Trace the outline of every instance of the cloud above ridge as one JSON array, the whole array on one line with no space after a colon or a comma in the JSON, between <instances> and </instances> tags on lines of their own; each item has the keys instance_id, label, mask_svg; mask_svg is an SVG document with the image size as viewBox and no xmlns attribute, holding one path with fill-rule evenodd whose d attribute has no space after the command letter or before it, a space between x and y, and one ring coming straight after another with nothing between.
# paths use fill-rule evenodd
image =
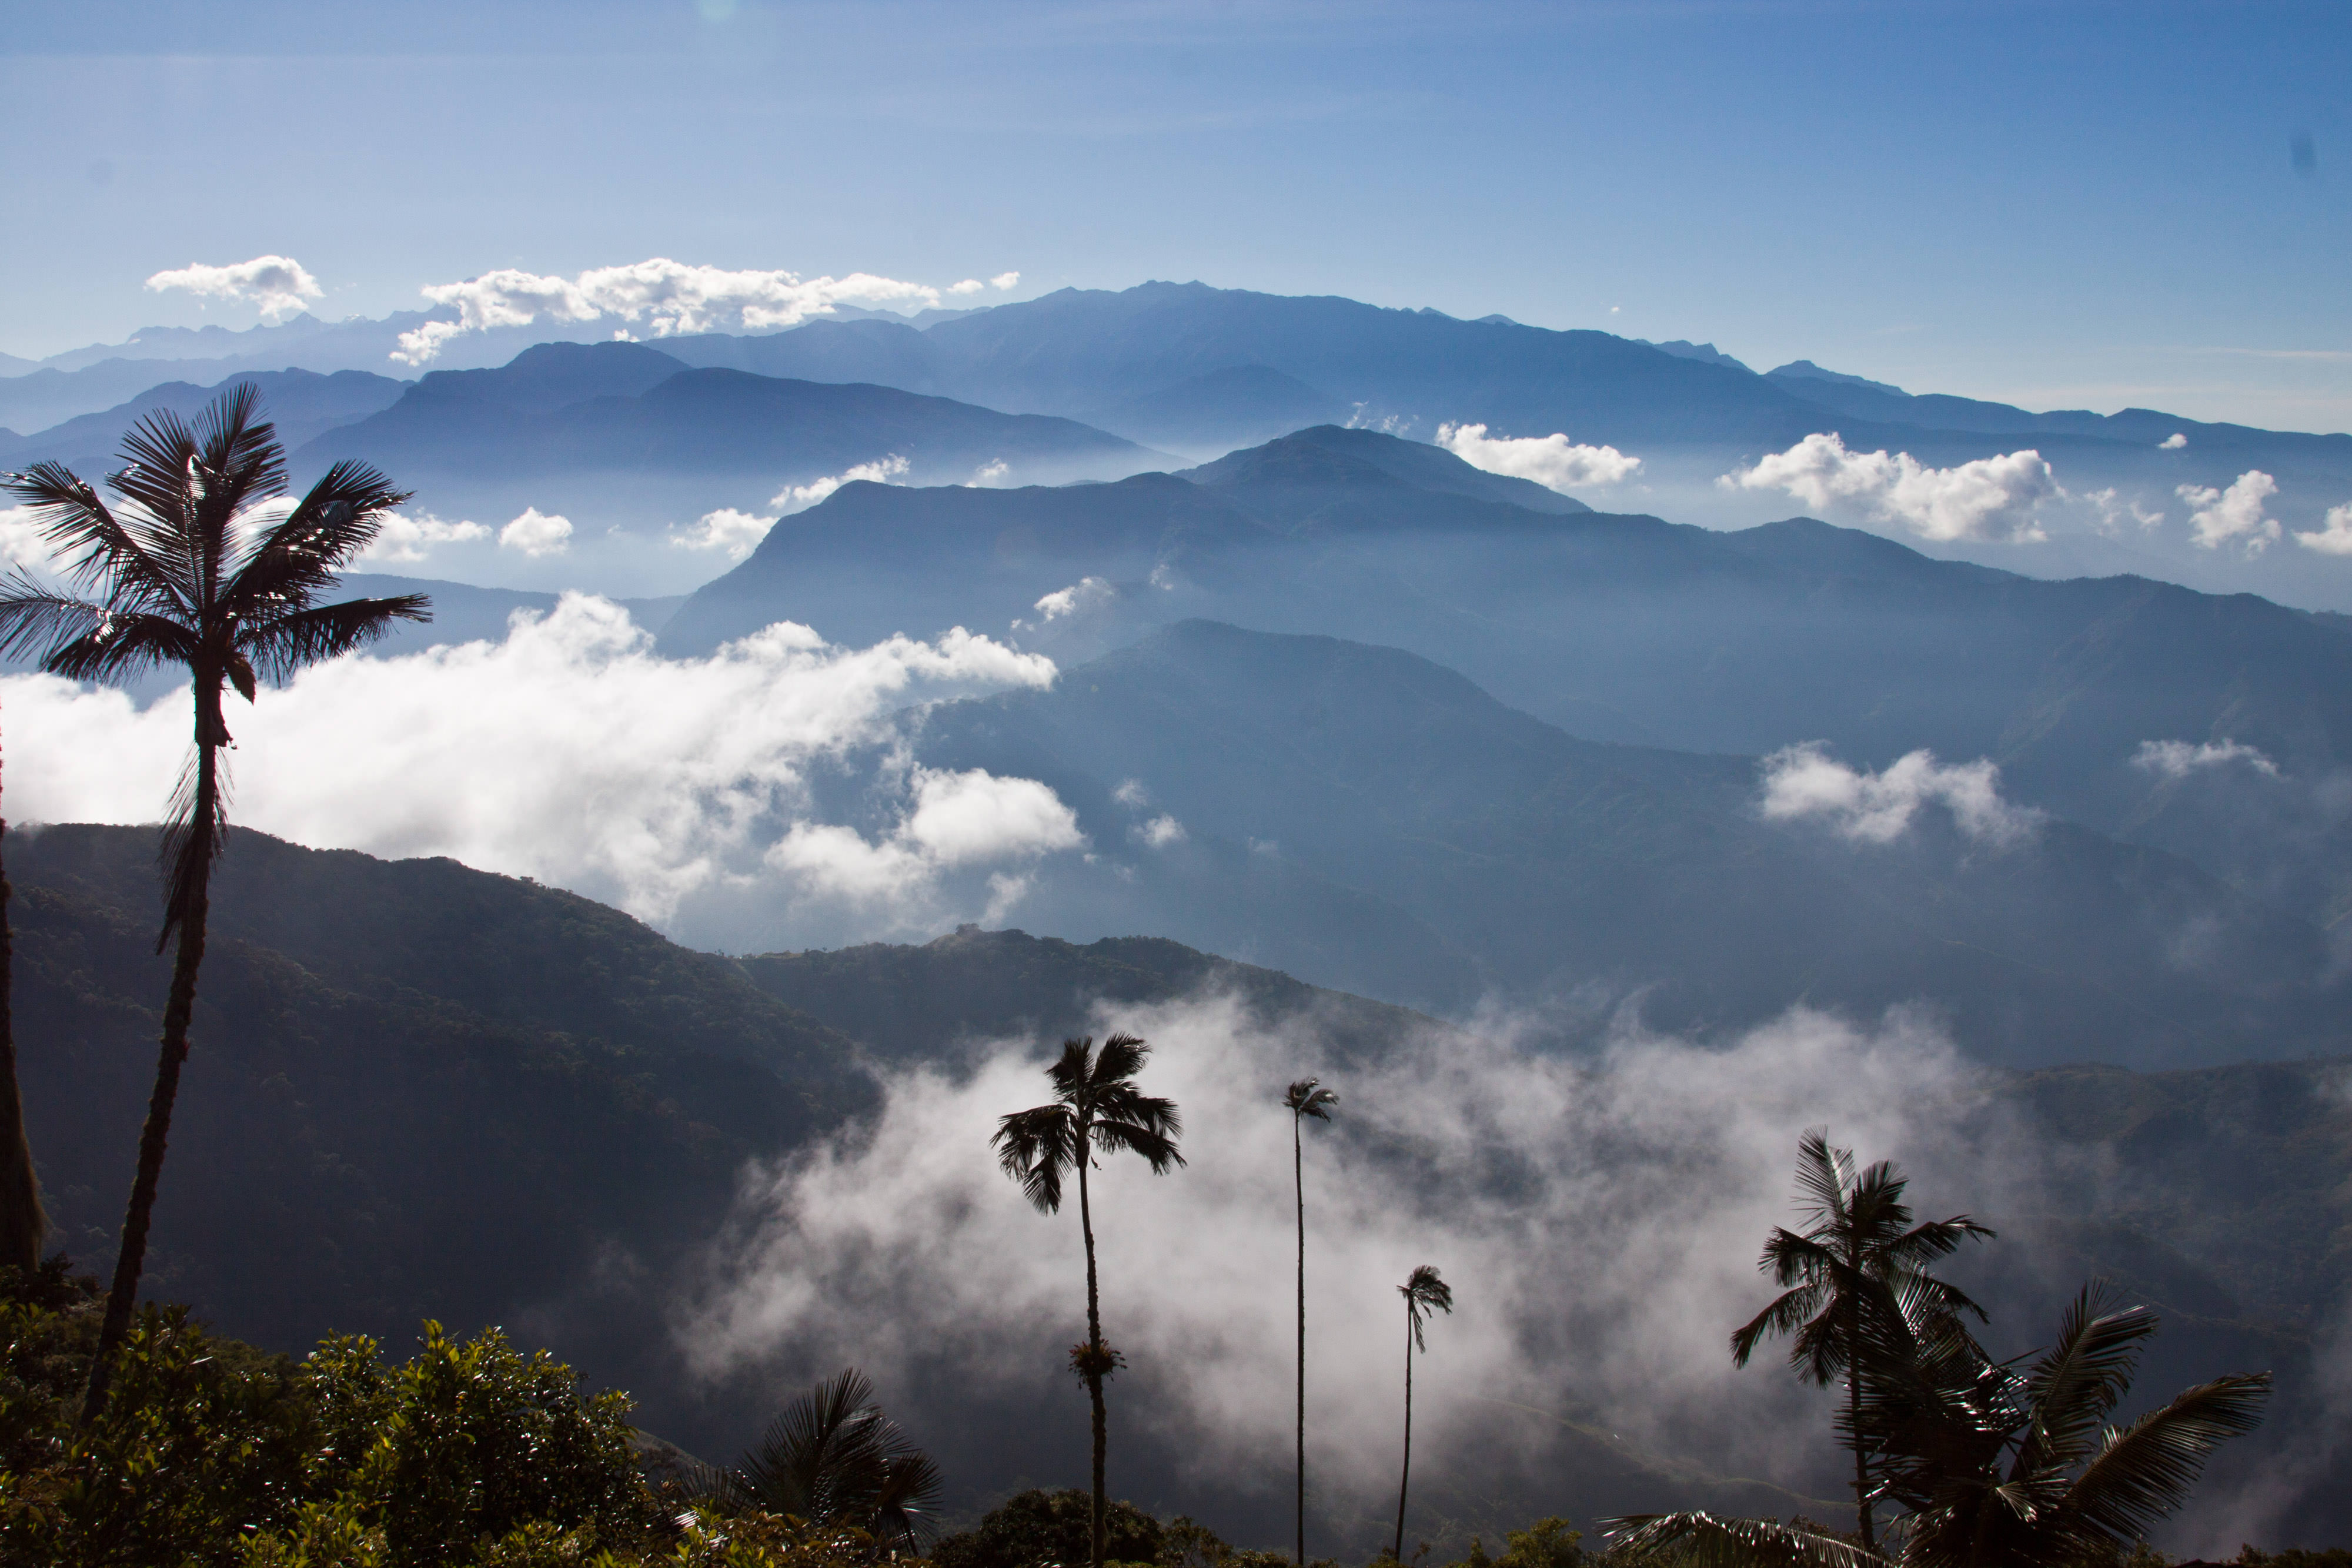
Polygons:
<instances>
[{"instance_id":1,"label":"cloud above ridge","mask_svg":"<svg viewBox=\"0 0 2352 1568\"><path fill-rule=\"evenodd\" d=\"M1562 494L1573 489L1615 485L1640 472L1643 461L1607 445L1594 446L1571 443L1566 434L1556 433L1544 437L1491 438L1484 423L1443 424L1437 430L1435 444L1483 471L1531 480Z\"/></svg>"},{"instance_id":2,"label":"cloud above ridge","mask_svg":"<svg viewBox=\"0 0 2352 1568\"><path fill-rule=\"evenodd\" d=\"M489 538L492 531L486 526L470 520L446 521L428 512L413 517L397 512L385 515L374 541L354 559L365 564L414 564L425 560L434 548L446 544L470 542Z\"/></svg>"},{"instance_id":3,"label":"cloud above ridge","mask_svg":"<svg viewBox=\"0 0 2352 1568\"><path fill-rule=\"evenodd\" d=\"M2294 532L2294 537L2298 545L2323 554L2352 557L2352 501L2331 507L2325 513L2321 529Z\"/></svg>"},{"instance_id":4,"label":"cloud above ridge","mask_svg":"<svg viewBox=\"0 0 2352 1568\"><path fill-rule=\"evenodd\" d=\"M265 320L275 323L304 310L306 301L321 298L322 292L315 277L292 258L269 254L239 263L217 266L200 264L158 272L146 278L144 287L151 291L185 291L202 298L217 298L257 303Z\"/></svg>"},{"instance_id":5,"label":"cloud above ridge","mask_svg":"<svg viewBox=\"0 0 2352 1568\"><path fill-rule=\"evenodd\" d=\"M1763 759L1760 812L1768 821L1822 821L1842 836L1856 841L1886 844L1906 834L1922 807L1937 803L1948 810L1960 831L1969 840L2004 849L2031 836L2042 821L2042 812L2004 801L1999 791L1999 767L1987 758L1961 765L1942 765L1927 749L1913 750L1882 771L1857 769L1832 758L1820 742L1785 747Z\"/></svg>"},{"instance_id":6,"label":"cloud above ridge","mask_svg":"<svg viewBox=\"0 0 2352 1568\"><path fill-rule=\"evenodd\" d=\"M667 927L680 918L792 931L793 920L858 900L866 930L913 929L950 913L958 875L978 876L1074 846L1075 821L1046 787L1029 780L925 771L897 757L896 712L919 701L1052 684L1053 663L959 631L927 643L898 637L863 650L832 646L806 627L782 622L704 659L666 660L618 605L569 594L546 616L519 615L509 638L389 658L350 656L308 670L230 717L239 743L235 821L303 843L398 857L445 854L477 867L566 886ZM10 815L26 821L152 822L163 810L187 748L186 687L142 710L125 694L34 674L0 678L10 732ZM812 785L860 747L886 754L852 804L820 808ZM832 855L769 852L824 829Z\"/></svg>"},{"instance_id":7,"label":"cloud above ridge","mask_svg":"<svg viewBox=\"0 0 2352 1568\"><path fill-rule=\"evenodd\" d=\"M2259 470L2247 470L2224 489L2191 485L2176 486L2176 495L2192 507L2190 519L2192 543L2210 551L2226 543L2242 540L2247 555L2259 554L2268 543L2281 538L2281 525L2266 515L2266 501L2279 491L2273 476ZM2314 546L2328 551L2330 547Z\"/></svg>"},{"instance_id":8,"label":"cloud above ridge","mask_svg":"<svg viewBox=\"0 0 2352 1568\"><path fill-rule=\"evenodd\" d=\"M711 331L778 329L832 313L835 305L938 307L944 295L939 287L862 273L810 278L784 270L732 270L655 257L635 264L589 269L569 278L504 267L459 282L427 286L420 291L434 304L457 309L456 321L429 321L401 337L392 359L418 367L436 359L448 340L472 331L529 325L541 319L579 324L608 318L633 323L648 322L654 338Z\"/></svg>"},{"instance_id":9,"label":"cloud above ridge","mask_svg":"<svg viewBox=\"0 0 2352 1568\"><path fill-rule=\"evenodd\" d=\"M1850 506L1874 519L1899 524L1919 537L1938 541L2041 542L2048 537L2033 515L2038 504L2062 496L2047 462L2031 448L1942 469L1927 467L1908 453L1850 452L1837 433L1815 433L1782 453L1767 455L1749 467L1717 478L1723 488L1785 491L1818 511Z\"/></svg>"}]
</instances>

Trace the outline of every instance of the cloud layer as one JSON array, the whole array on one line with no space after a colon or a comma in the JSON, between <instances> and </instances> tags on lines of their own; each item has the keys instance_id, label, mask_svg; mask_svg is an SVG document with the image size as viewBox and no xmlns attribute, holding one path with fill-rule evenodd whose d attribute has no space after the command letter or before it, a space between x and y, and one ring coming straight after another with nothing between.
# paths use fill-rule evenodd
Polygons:
<instances>
[{"instance_id":1,"label":"cloud layer","mask_svg":"<svg viewBox=\"0 0 2352 1568\"><path fill-rule=\"evenodd\" d=\"M1737 489L1783 489L1817 511L1849 506L1878 520L1897 523L1922 538L1941 541L2035 542L2047 537L2033 515L2036 506L2061 494L2049 465L2035 450L2027 449L1942 469L1927 467L1907 453L1851 453L1837 433L1816 433L1782 453L1767 455L1750 467L1721 477L1717 484Z\"/></svg>"},{"instance_id":2,"label":"cloud layer","mask_svg":"<svg viewBox=\"0 0 2352 1568\"><path fill-rule=\"evenodd\" d=\"M2258 748L2229 739L2194 744L2178 739L2143 741L2131 759L2132 765L2168 779L2181 779L2195 771L2220 767L2240 760L2256 771L2273 779L2280 775L2276 763Z\"/></svg>"},{"instance_id":3,"label":"cloud layer","mask_svg":"<svg viewBox=\"0 0 2352 1568\"><path fill-rule=\"evenodd\" d=\"M957 873L979 877L1076 844L1074 820L1047 789L1031 781L886 765L855 800L821 812L810 785L853 748L894 747L893 712L917 700L1051 684L1052 662L959 631L928 643L899 638L861 651L829 646L807 628L783 622L701 660L664 660L616 605L570 594L545 618L520 616L509 638L394 658L350 657L311 669L230 718L239 743L235 821L301 842L396 857L436 854L572 888L667 925L686 908L785 927L803 903L858 904L872 932L918 925L943 912L930 902ZM161 814L188 743L185 686L142 711L126 695L40 675L0 679L8 720L10 816L30 821L154 821Z\"/></svg>"},{"instance_id":4,"label":"cloud layer","mask_svg":"<svg viewBox=\"0 0 2352 1568\"><path fill-rule=\"evenodd\" d=\"M1987 758L1955 766L1941 765L1927 749L1912 751L1881 772L1857 769L1832 758L1819 742L1787 747L1764 758L1760 811L1769 821L1822 821L1841 835L1863 842L1889 843L1905 834L1922 808L1935 803L1948 810L1960 831L1971 840L2003 848L2027 839L2041 823L2041 812L2004 801L1999 791L1999 768Z\"/></svg>"},{"instance_id":5,"label":"cloud layer","mask_svg":"<svg viewBox=\"0 0 2352 1568\"><path fill-rule=\"evenodd\" d=\"M456 308L457 321L430 321L401 337L393 359L418 366L436 359L446 342L467 332L529 325L542 318L578 324L607 318L648 324L654 337L721 330L767 330L793 327L844 303L872 307L941 304L942 291L937 287L866 274L805 278L791 271L731 270L656 257L635 264L590 269L570 278L504 267L461 282L427 286L421 291L434 305ZM994 282L1002 289L1017 284L1018 273L1007 273Z\"/></svg>"},{"instance_id":6,"label":"cloud layer","mask_svg":"<svg viewBox=\"0 0 2352 1568\"><path fill-rule=\"evenodd\" d=\"M1474 1037L1434 1030L1370 1064L1329 1050L1321 1019L1260 1019L1228 997L1099 1012L1095 1032L1132 1029L1156 1046L1143 1082L1182 1107L1189 1167L1159 1178L1127 1159L1107 1160L1094 1187L1108 1335L1130 1362L1113 1390L1226 1511L1287 1483L1292 1360L1290 1141L1283 1083L1312 1072L1341 1092L1339 1115L1307 1148L1310 1451L1318 1513L1364 1520L1394 1496L1402 1322L1395 1287L1416 1264L1435 1263L1456 1291L1457 1311L1432 1325L1416 1386L1416 1475L1492 1498L1497 1469L1541 1470L1560 1428L1545 1411L1786 1483L1827 1469L1827 1424L1817 1398L1773 1366L1732 1369L1723 1336L1769 1296L1752 1261L1769 1226L1787 1221L1789 1175L1800 1133L1820 1124L1868 1157L1900 1156L1926 1207L1997 1212L2034 1160L1985 1157L2005 1142L1979 1076L1926 1021L1899 1013L1871 1028L1801 1011L1717 1051L1625 1031L1593 1056L1517 1051L1502 1030ZM895 1073L877 1118L747 1179L735 1221L677 1327L684 1349L705 1375L858 1364L877 1374L893 1413L921 1425L976 1398L1000 1398L1081 1432L1084 1408L1060 1363L1085 1320L1076 1216L1039 1216L998 1170L987 1145L997 1117L1045 1097L1034 1046L1006 1042L959 1071Z\"/></svg>"},{"instance_id":7,"label":"cloud layer","mask_svg":"<svg viewBox=\"0 0 2352 1568\"><path fill-rule=\"evenodd\" d=\"M2296 542L2305 548L2327 555L2352 556L2352 501L2328 508L2324 516L2322 528L2315 531L2297 531L2294 536Z\"/></svg>"},{"instance_id":8,"label":"cloud layer","mask_svg":"<svg viewBox=\"0 0 2352 1568\"><path fill-rule=\"evenodd\" d=\"M1504 438L1488 436L1486 424L1440 424L1435 444L1476 467L1488 472L1528 479L1561 493L1578 488L1614 485L1633 476L1642 468L1642 460L1606 445L1595 446L1574 444L1562 433L1538 437Z\"/></svg>"},{"instance_id":9,"label":"cloud layer","mask_svg":"<svg viewBox=\"0 0 2352 1568\"><path fill-rule=\"evenodd\" d=\"M307 300L320 298L322 292L315 278L293 258L271 255L224 266L193 264L186 267L158 272L145 280L145 287L153 291L184 290L203 298L217 298L252 302L258 305L265 319L275 323L301 311Z\"/></svg>"}]
</instances>

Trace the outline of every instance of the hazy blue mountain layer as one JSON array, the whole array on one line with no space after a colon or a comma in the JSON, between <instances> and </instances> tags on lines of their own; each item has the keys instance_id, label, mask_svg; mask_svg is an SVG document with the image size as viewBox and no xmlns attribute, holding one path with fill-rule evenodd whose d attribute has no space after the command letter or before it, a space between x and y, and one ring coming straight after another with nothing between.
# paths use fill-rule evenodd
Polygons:
<instances>
[{"instance_id":1,"label":"hazy blue mountain layer","mask_svg":"<svg viewBox=\"0 0 2352 1568\"><path fill-rule=\"evenodd\" d=\"M149 387L133 399L99 413L84 414L25 437L0 431L0 463L19 469L39 461L58 461L92 479L119 466L118 454L122 435L136 420L163 409L190 419L225 387L248 382L260 389L281 443L289 450L338 425L355 422L394 403L406 389L406 382L356 370L323 375L304 369L242 372L208 386L177 380ZM0 397L5 394L8 383L0 382Z\"/></svg>"},{"instance_id":2,"label":"hazy blue mountain layer","mask_svg":"<svg viewBox=\"0 0 2352 1568\"><path fill-rule=\"evenodd\" d=\"M1950 762L1991 758L2011 798L2177 854L2290 913L2333 921L2352 897L2352 854L2339 785L2352 761L2352 642L2336 622L2246 595L2212 595L2135 577L2048 581L1925 556L1881 537L1801 518L1728 534L1639 517L1528 510L1514 485L1419 444L1331 427L1300 433L1191 472L1072 489L1002 491L853 485L768 536L744 563L694 593L663 629L665 651L695 654L777 619L803 620L846 643L966 624L1080 661L1188 616L1394 645L1461 671L1504 702L1586 737L1751 756L1817 740L1853 765L1880 768L1921 747ZM1035 601L1077 585L1058 608Z\"/></svg>"},{"instance_id":3,"label":"hazy blue mountain layer","mask_svg":"<svg viewBox=\"0 0 2352 1568\"><path fill-rule=\"evenodd\" d=\"M2089 1058L2143 1067L2347 1051L2342 988L2324 934L2229 888L2185 861L2053 820L2013 845L1973 840L1936 807L1891 843L1858 842L1815 824L1761 821L1754 761L1582 741L1502 705L1459 675L1398 651L1190 622L1067 672L1054 689L950 705L929 716L919 747L928 764L1044 779L1117 867L1047 862L1023 907L1024 918L1068 932L1150 931L1312 975L1342 988L1459 1012L1486 987L1519 1000L1580 991L1596 1010L1628 997L1669 1029L1742 1027L1802 1000L1868 1013L1914 998L1948 1011L1963 1046L1990 1060L2027 1067ZM1397 912L1385 942L1360 923L1344 944L1309 927L1255 919L1238 867L1292 865ZM1463 968L1438 976L1418 926L1432 932ZM1183 839L1157 844L1143 835L1160 812L1182 825Z\"/></svg>"}]
</instances>

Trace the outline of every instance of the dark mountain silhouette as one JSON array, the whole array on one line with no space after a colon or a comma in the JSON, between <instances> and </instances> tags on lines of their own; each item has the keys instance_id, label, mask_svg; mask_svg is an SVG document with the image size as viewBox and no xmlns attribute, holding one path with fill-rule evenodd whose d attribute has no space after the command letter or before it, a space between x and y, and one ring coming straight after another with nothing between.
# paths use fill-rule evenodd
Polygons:
<instances>
[{"instance_id":1,"label":"dark mountain silhouette","mask_svg":"<svg viewBox=\"0 0 2352 1568\"><path fill-rule=\"evenodd\" d=\"M698 1452L734 1452L773 1414L767 1378L698 1383L671 1333L671 1294L725 1222L743 1160L782 1157L872 1101L857 1057L957 1063L960 1038L1029 1032L1048 1040L1084 1018L1091 999L1146 1004L1228 987L1253 1010L1370 1058L1441 1025L1162 941L1057 942L1009 932L961 932L929 944L726 960L682 951L625 917L567 894L452 865L307 851L238 831L221 866L220 936L209 959L150 1270L157 1297L187 1301L224 1332L297 1354L331 1331L367 1331L402 1346L427 1313L465 1333L492 1322L636 1396L640 1422ZM2064 1212L2007 1215L1978 1292L2001 1318L2037 1322L2042 1299L2088 1270L2116 1277L2169 1320L2157 1354L2167 1387L2220 1365L2272 1365L2290 1387L2309 1381L2310 1328L2343 1292L2345 1258L2294 1240L2343 1226L2341 1061L2158 1074L2064 1067L2011 1081L2005 1104L2098 1179L2068 1186ZM86 1257L104 1252L143 1100L163 975L152 951L152 829L54 828L12 839L20 1063L44 1178L67 1247ZM1459 1487L1464 1511L1706 1505L1734 1510L1796 1507L1787 1496L1612 1442L1603 1418L1537 1414L1508 1435L1542 1465ZM981 1398L966 1429L923 1433L975 1509L1066 1458L1034 1420L1034 1391L1015 1387L1001 1408ZM1120 1448L1139 1496L1185 1497L1185 1453L1140 1428ZM2283 1406L2242 1458L2259 1467L2304 1429Z\"/></svg>"}]
</instances>

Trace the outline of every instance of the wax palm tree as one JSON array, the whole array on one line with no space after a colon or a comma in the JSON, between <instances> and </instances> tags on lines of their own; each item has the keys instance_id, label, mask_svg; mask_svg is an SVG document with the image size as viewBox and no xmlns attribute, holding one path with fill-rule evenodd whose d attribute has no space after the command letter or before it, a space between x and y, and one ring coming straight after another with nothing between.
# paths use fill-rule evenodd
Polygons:
<instances>
[{"instance_id":1,"label":"wax palm tree","mask_svg":"<svg viewBox=\"0 0 2352 1568\"><path fill-rule=\"evenodd\" d=\"M370 466L340 461L280 520L270 520L287 483L283 454L249 382L222 393L191 428L170 410L149 413L123 439L123 468L108 479L119 509L110 509L88 482L54 462L0 478L0 486L32 507L52 551L63 561L68 592L48 588L18 570L0 586L0 653L39 653L46 672L78 679L117 681L162 665L184 665L192 680L195 744L163 834L164 918L157 952L179 939L164 1014L157 1075L82 1418L86 1424L103 1407L113 1356L131 1322L188 1031L205 935L209 871L226 839L226 791L219 752L232 742L222 715L225 685L252 702L261 683L370 643L397 620L430 619L423 595L317 604L344 563L373 539L386 513L408 497Z\"/></svg>"},{"instance_id":2,"label":"wax palm tree","mask_svg":"<svg viewBox=\"0 0 2352 1568\"><path fill-rule=\"evenodd\" d=\"M1310 1118L1328 1123L1339 1099L1336 1092L1320 1087L1318 1079L1308 1078L1290 1083L1283 1103L1294 1116L1294 1181L1297 1219L1297 1468L1296 1545L1298 1568L1305 1568L1304 1533L1305 1458L1304 1440L1306 1390L1305 1370L1307 1334L1305 1276L1306 1235L1303 1197L1303 1121Z\"/></svg>"},{"instance_id":3,"label":"wax palm tree","mask_svg":"<svg viewBox=\"0 0 2352 1568\"><path fill-rule=\"evenodd\" d=\"M1413 1358L1417 1351L1425 1351L1424 1322L1429 1315L1440 1310L1449 1314L1453 1309L1453 1294L1434 1266L1425 1264L1416 1267L1400 1290L1405 1300L1408 1327L1405 1357L1403 1463L1401 1478L1399 1511L1392 1556L1401 1563L1410 1472L1411 1416Z\"/></svg>"},{"instance_id":4,"label":"wax palm tree","mask_svg":"<svg viewBox=\"0 0 2352 1568\"><path fill-rule=\"evenodd\" d=\"M1768 1239L1759 1265L1784 1292L1730 1338L1736 1365L1744 1366L1767 1333L1791 1334L1790 1361L1807 1380L1822 1386L1844 1379L1848 1406L1839 1421L1853 1454L1858 1528L1865 1550L1875 1550L1871 1444L1859 1418L1871 1372L1861 1348L1874 1287L1907 1301L1930 1318L1984 1312L1960 1291L1927 1274L1927 1265L1954 1251L1964 1238L1990 1239L1994 1233L1964 1215L1915 1225L1904 1197L1907 1178L1889 1162L1878 1162L1857 1175L1852 1151L1829 1146L1825 1129L1814 1129L1801 1139L1796 1196L1810 1223L1802 1234L1777 1227Z\"/></svg>"},{"instance_id":5,"label":"wax palm tree","mask_svg":"<svg viewBox=\"0 0 2352 1568\"><path fill-rule=\"evenodd\" d=\"M886 1551L917 1552L929 1531L942 1480L937 1464L878 1408L868 1379L851 1367L793 1399L778 1414L759 1444L721 1477L718 1490L726 1500L801 1518L822 1527L847 1526L869 1532L877 1558Z\"/></svg>"},{"instance_id":6,"label":"wax palm tree","mask_svg":"<svg viewBox=\"0 0 2352 1568\"><path fill-rule=\"evenodd\" d=\"M2106 1423L2129 1389L2143 1343L2159 1325L2145 1308L2118 1309L2105 1284L2086 1285L2063 1316L2055 1343L2029 1368L1990 1362L1948 1314L1923 1313L1916 1292L1903 1312L1874 1317L1894 1341L1875 1347L1883 1371L1862 1418L1880 1430L1886 1448L1885 1490L1906 1511L1894 1531L1901 1548L1892 1558L1775 1521L1725 1520L1692 1513L1609 1521L1614 1535L1635 1552L1679 1545L1694 1568L2070 1568L2126 1550L2183 1503L2212 1449L2257 1426L2272 1382L2269 1374L2228 1375L2188 1389L2121 1430Z\"/></svg>"},{"instance_id":7,"label":"wax palm tree","mask_svg":"<svg viewBox=\"0 0 2352 1568\"><path fill-rule=\"evenodd\" d=\"M1134 1081L1150 1050L1139 1038L1121 1033L1108 1037L1097 1053L1091 1037L1066 1041L1061 1057L1046 1070L1055 1098L1045 1105L1003 1116L993 1141L1002 1166L1042 1213L1059 1212L1066 1172L1076 1171L1087 1268L1088 1338L1070 1350L1071 1366L1089 1390L1092 1438L1092 1568L1102 1568L1106 1548L1107 1491L1105 1483L1107 1426L1103 1385L1124 1361L1101 1334L1097 1269L1087 1179L1097 1154L1129 1152L1140 1156L1156 1175L1184 1165L1178 1146L1181 1119L1173 1101L1143 1094Z\"/></svg>"},{"instance_id":8,"label":"wax palm tree","mask_svg":"<svg viewBox=\"0 0 2352 1568\"><path fill-rule=\"evenodd\" d=\"M33 1270L39 1266L47 1224L23 1113L13 1034L12 999L13 945L8 920L9 885L0 866L0 1264ZM5 843L5 820L0 816L0 843Z\"/></svg>"}]
</instances>

